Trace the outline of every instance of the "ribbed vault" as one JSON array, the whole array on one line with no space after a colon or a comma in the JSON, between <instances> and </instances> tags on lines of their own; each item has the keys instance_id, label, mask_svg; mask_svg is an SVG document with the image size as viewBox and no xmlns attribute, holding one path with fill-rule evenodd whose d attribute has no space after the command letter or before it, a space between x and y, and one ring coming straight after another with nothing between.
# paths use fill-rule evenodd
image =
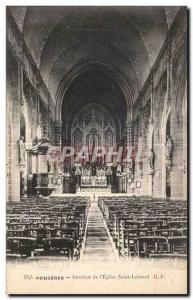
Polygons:
<instances>
[{"instance_id":1,"label":"ribbed vault","mask_svg":"<svg viewBox=\"0 0 193 300\"><path fill-rule=\"evenodd\" d=\"M63 78L77 66L88 60L98 60L120 73L126 80L131 90L133 99L135 100L139 91L148 75L151 67L166 37L168 30L179 8L160 7L118 7L32 7L11 7L11 11L20 30L24 33L24 38L28 46L46 84L49 88L53 99L55 101L58 88Z\"/></svg>"},{"instance_id":2,"label":"ribbed vault","mask_svg":"<svg viewBox=\"0 0 193 300\"><path fill-rule=\"evenodd\" d=\"M125 128L125 124L127 117L127 105L125 97L120 87L116 81L107 74L104 70L93 64L91 68L89 68L83 72L80 72L78 76L74 79L68 87L64 96L62 100L60 112L62 125L63 139L64 142L70 142L71 129L74 118L80 111L81 109L89 104L94 103L101 106L105 108L111 116L115 124L117 133L117 142L123 137Z\"/></svg>"}]
</instances>

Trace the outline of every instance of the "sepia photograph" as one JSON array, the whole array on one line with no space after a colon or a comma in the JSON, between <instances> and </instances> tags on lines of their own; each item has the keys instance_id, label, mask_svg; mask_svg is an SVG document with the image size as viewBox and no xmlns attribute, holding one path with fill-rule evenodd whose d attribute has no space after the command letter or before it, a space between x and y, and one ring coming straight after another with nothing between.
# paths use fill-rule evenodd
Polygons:
<instances>
[{"instance_id":1,"label":"sepia photograph","mask_svg":"<svg viewBox=\"0 0 193 300\"><path fill-rule=\"evenodd\" d=\"M188 8L184 6L21 6L6 6L6 195L6 294L11 295L35 294L40 295L188 295L188 289L188 82Z\"/></svg>"}]
</instances>

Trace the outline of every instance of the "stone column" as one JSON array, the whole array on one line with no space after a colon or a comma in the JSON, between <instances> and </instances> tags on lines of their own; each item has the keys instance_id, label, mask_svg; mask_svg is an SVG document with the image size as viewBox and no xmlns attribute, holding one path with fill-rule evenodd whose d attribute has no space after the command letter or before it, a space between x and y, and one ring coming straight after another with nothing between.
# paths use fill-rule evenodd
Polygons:
<instances>
[{"instance_id":1,"label":"stone column","mask_svg":"<svg viewBox=\"0 0 193 300\"><path fill-rule=\"evenodd\" d=\"M55 146L61 146L61 125L62 125L60 121L55 121Z\"/></svg>"},{"instance_id":2,"label":"stone column","mask_svg":"<svg viewBox=\"0 0 193 300\"><path fill-rule=\"evenodd\" d=\"M21 78L20 77L20 72L18 64L14 61L12 57L7 57L8 62L7 63L7 131L8 135L7 140L7 169L8 173L7 188L8 201L20 201L20 177L19 156L19 150L20 128L20 92L19 87Z\"/></svg>"},{"instance_id":3,"label":"stone column","mask_svg":"<svg viewBox=\"0 0 193 300\"><path fill-rule=\"evenodd\" d=\"M154 77L153 70L150 72L152 73L151 76L151 112L150 121L149 130L149 134L151 133L152 135L154 120ZM148 162L148 166L149 182L149 196L153 196L153 192L154 176L154 167L153 165L153 169ZM153 142L149 140L149 151L148 156L149 156L148 160L150 157L151 150L154 156L154 147ZM150 136L151 138L153 137L151 136Z\"/></svg>"},{"instance_id":4,"label":"stone column","mask_svg":"<svg viewBox=\"0 0 193 300\"><path fill-rule=\"evenodd\" d=\"M135 154L135 173L134 175L135 179L136 191L136 195L141 195L142 185L143 173L143 167L144 153L142 153L143 147L143 139L142 134L143 128L143 119L142 100L142 95L143 94L139 93L138 102L138 106L137 106L139 118L139 134L137 148L135 144L135 152L137 149L137 152ZM141 187L139 187L139 183L140 181L140 185Z\"/></svg>"},{"instance_id":5,"label":"stone column","mask_svg":"<svg viewBox=\"0 0 193 300\"><path fill-rule=\"evenodd\" d=\"M150 120L150 124L153 124L154 118L154 78L153 71L151 71L151 84L150 82L151 86L151 113Z\"/></svg>"},{"instance_id":6,"label":"stone column","mask_svg":"<svg viewBox=\"0 0 193 300\"><path fill-rule=\"evenodd\" d=\"M83 146L86 146L86 135L85 128L86 130L85 120L83 120Z\"/></svg>"},{"instance_id":7,"label":"stone column","mask_svg":"<svg viewBox=\"0 0 193 300\"><path fill-rule=\"evenodd\" d=\"M27 151L27 193L29 196L33 194L33 186L32 179L33 181L32 165L32 151L33 150L29 149Z\"/></svg>"},{"instance_id":8,"label":"stone column","mask_svg":"<svg viewBox=\"0 0 193 300\"><path fill-rule=\"evenodd\" d=\"M184 84L183 79L180 83L178 87L178 92L176 95L177 81L173 79L173 75L172 70L173 68L171 56L171 48L170 41L168 41L168 54L167 77L167 102L168 110L170 107L170 136L172 140L173 145L171 161L171 169L170 173L171 187L171 198L176 199L183 199L183 175L184 171L183 154L183 117L181 112L179 112L180 103L184 100L180 97L179 99L180 90L184 88ZM178 74L176 74L176 78L178 78ZM177 99L175 98L177 94ZM186 72L185 75L186 77Z\"/></svg>"},{"instance_id":9,"label":"stone column","mask_svg":"<svg viewBox=\"0 0 193 300\"><path fill-rule=\"evenodd\" d=\"M127 186L126 191L127 189L127 193L130 193L131 187L131 183L133 182L134 178L133 162L132 158L133 152L134 134L133 136L134 129L133 126L133 122L129 122L128 120L126 125L127 127L127 150L129 154L129 157L127 154L127 159L130 160L130 165L132 165L132 171L130 168L130 170L127 174L127 178L126 182ZM127 164L128 166L128 161Z\"/></svg>"},{"instance_id":10,"label":"stone column","mask_svg":"<svg viewBox=\"0 0 193 300\"><path fill-rule=\"evenodd\" d=\"M127 147L131 149L133 148L133 138L134 140L133 133L133 122L130 121L130 123L128 120L127 125Z\"/></svg>"},{"instance_id":11,"label":"stone column","mask_svg":"<svg viewBox=\"0 0 193 300\"><path fill-rule=\"evenodd\" d=\"M171 100L171 80L172 76L171 72L172 68L171 59L171 47L169 39L168 42L167 57L167 97L166 95L167 99L167 104L169 104Z\"/></svg>"}]
</instances>

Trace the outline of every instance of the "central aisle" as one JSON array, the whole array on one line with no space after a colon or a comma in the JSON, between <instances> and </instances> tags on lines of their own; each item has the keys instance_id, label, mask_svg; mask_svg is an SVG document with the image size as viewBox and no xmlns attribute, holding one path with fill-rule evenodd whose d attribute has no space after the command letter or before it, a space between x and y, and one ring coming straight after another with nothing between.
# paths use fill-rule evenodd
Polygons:
<instances>
[{"instance_id":1,"label":"central aisle","mask_svg":"<svg viewBox=\"0 0 193 300\"><path fill-rule=\"evenodd\" d=\"M103 220L102 215L98 206L96 202L93 202L89 210L87 229L86 236L85 245L83 255L83 260L95 261L97 260L108 261L112 261L116 260L110 240Z\"/></svg>"}]
</instances>

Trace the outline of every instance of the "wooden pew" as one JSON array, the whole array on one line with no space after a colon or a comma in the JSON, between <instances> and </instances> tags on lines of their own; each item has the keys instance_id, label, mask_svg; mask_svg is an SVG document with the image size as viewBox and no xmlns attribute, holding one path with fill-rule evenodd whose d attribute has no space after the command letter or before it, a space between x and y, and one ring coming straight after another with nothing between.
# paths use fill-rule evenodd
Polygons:
<instances>
[{"instance_id":1,"label":"wooden pew","mask_svg":"<svg viewBox=\"0 0 193 300\"><path fill-rule=\"evenodd\" d=\"M179 253L179 255L186 254L186 239L181 237L187 237L187 206L185 201L177 200L173 201L162 199L152 199L136 197L129 197L125 196L121 197L111 196L113 197L99 197L99 205L108 228L120 256L144 256L161 254L166 255L172 254L171 255ZM145 251L143 249L142 245L144 245Z\"/></svg>"},{"instance_id":2,"label":"wooden pew","mask_svg":"<svg viewBox=\"0 0 193 300\"><path fill-rule=\"evenodd\" d=\"M66 198L42 199L41 198L35 199L24 199L19 203L15 203L11 202L7 204L7 225L6 223L8 241L7 246L7 253L11 253L17 255L21 252L22 247L27 251L25 257L33 256L33 255L42 257L44 255L49 253L50 256L54 255L54 252L59 253L56 255L62 255L62 253L66 256L75 259L79 259L81 246L83 240L90 203L88 198L76 197L70 197ZM65 251L61 250L64 245ZM73 242L73 252L72 249L72 240ZM49 249L49 244L50 246L50 252Z\"/></svg>"}]
</instances>

